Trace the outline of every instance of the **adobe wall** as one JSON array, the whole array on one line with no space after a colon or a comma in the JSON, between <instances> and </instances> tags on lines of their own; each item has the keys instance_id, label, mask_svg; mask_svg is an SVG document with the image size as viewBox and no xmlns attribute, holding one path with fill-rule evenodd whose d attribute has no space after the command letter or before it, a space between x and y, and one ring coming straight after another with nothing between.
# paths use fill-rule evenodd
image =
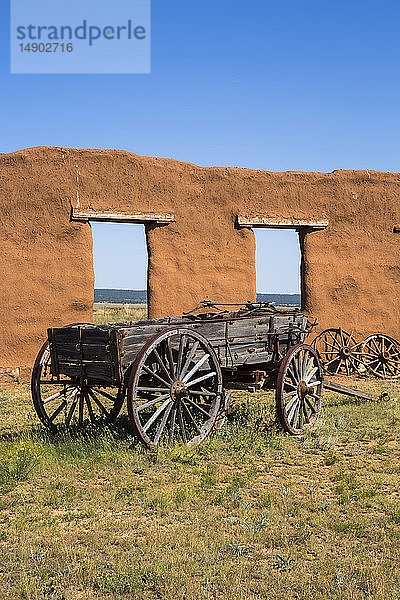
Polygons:
<instances>
[{"instance_id":1,"label":"adobe wall","mask_svg":"<svg viewBox=\"0 0 400 600\"><path fill-rule=\"evenodd\" d=\"M203 168L173 160L141 157L124 151L80 150L56 148L33 148L0 157L0 366L31 365L48 327L91 320L94 283L91 230L88 224L70 222L71 206L76 207L79 196L80 207L106 211L175 213L175 222L167 225L147 227L149 259L149 309L151 317L181 313L204 299L237 302L255 298L255 242L252 230L235 227L235 216L264 214L272 218L329 219L327 230L305 234L303 241L303 299L306 310L319 318L320 327L341 326L359 336L381 331L400 338L400 315L399 300L400 278L399 253L400 235L393 233L393 227L400 225L400 174L362 171L336 171L328 174L291 172L279 173L233 168ZM135 257L125 257L127 270Z\"/></svg>"}]
</instances>

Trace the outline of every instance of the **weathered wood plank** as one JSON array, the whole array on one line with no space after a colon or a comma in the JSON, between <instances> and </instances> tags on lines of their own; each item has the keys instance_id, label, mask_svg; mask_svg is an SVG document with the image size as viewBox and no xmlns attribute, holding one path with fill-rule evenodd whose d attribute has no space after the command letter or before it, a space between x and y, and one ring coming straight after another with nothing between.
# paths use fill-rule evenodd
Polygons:
<instances>
[{"instance_id":1,"label":"weathered wood plank","mask_svg":"<svg viewBox=\"0 0 400 600\"><path fill-rule=\"evenodd\" d=\"M162 214L158 213L136 213L102 212L72 208L71 215L71 221L87 222L91 221L114 222L143 223L149 222L164 223L174 222L175 218L173 214L167 213Z\"/></svg>"},{"instance_id":2,"label":"weathered wood plank","mask_svg":"<svg viewBox=\"0 0 400 600\"><path fill-rule=\"evenodd\" d=\"M330 390L346 395L371 400L377 400L379 398L367 392L359 390L328 380L323 380L323 387Z\"/></svg>"}]
</instances>

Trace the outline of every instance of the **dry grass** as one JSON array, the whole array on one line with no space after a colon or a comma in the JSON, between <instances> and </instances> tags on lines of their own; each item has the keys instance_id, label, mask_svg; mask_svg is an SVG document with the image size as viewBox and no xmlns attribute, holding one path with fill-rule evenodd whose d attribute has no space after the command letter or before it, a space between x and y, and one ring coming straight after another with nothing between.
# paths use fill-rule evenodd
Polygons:
<instances>
[{"instance_id":1,"label":"dry grass","mask_svg":"<svg viewBox=\"0 0 400 600\"><path fill-rule=\"evenodd\" d=\"M120 304L96 303L94 306L93 317L94 323L99 324L103 323L116 322L136 321L138 320L147 319L147 306L143 304Z\"/></svg>"},{"instance_id":2,"label":"dry grass","mask_svg":"<svg viewBox=\"0 0 400 600\"><path fill-rule=\"evenodd\" d=\"M3 484L0 499L1 600L66 600L147 599L187 600L210 599L268 599L273 600L400 599L400 488L400 421L399 384L370 381L351 382L373 392L389 391L391 400L361 401L326 392L323 413L317 425L303 439L294 439L276 431L271 422L273 394L239 392L234 395L234 410L228 423L195 451L179 447L161 449L157 455L143 450L130 435L108 431L57 438L47 437L34 414L27 384L6 383L0 387L0 480Z\"/></svg>"}]
</instances>

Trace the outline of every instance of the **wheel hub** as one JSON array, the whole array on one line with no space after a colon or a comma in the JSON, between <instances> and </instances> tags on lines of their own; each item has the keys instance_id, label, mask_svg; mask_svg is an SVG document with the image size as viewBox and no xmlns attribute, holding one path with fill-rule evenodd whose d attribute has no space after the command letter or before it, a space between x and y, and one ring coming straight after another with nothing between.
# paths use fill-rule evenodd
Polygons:
<instances>
[{"instance_id":1,"label":"wheel hub","mask_svg":"<svg viewBox=\"0 0 400 600\"><path fill-rule=\"evenodd\" d=\"M186 396L187 393L185 385L182 381L178 380L174 382L173 382L170 389L170 395L173 401L175 401L179 400L183 397Z\"/></svg>"},{"instance_id":2,"label":"wheel hub","mask_svg":"<svg viewBox=\"0 0 400 600\"><path fill-rule=\"evenodd\" d=\"M383 352L379 354L379 358L380 362L384 362L385 364L389 359L390 357L388 353L387 352Z\"/></svg>"},{"instance_id":3,"label":"wheel hub","mask_svg":"<svg viewBox=\"0 0 400 600\"><path fill-rule=\"evenodd\" d=\"M344 358L348 358L350 356L351 352L350 348L346 346L344 347L342 347L340 353L343 359Z\"/></svg>"},{"instance_id":4,"label":"wheel hub","mask_svg":"<svg viewBox=\"0 0 400 600\"><path fill-rule=\"evenodd\" d=\"M304 380L302 380L298 383L297 390L297 391L299 398L304 399L305 396L311 391L307 384Z\"/></svg>"}]
</instances>

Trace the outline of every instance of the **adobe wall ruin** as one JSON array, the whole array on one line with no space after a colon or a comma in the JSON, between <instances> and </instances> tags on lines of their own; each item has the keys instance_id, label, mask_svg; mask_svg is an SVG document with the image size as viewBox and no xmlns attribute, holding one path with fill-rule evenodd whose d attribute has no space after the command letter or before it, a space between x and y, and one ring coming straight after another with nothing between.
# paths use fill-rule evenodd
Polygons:
<instances>
[{"instance_id":1,"label":"adobe wall ruin","mask_svg":"<svg viewBox=\"0 0 400 600\"><path fill-rule=\"evenodd\" d=\"M336 171L327 174L295 172L276 173L236 168L205 168L172 160L142 157L123 151L52 148L34 148L0 156L0 317L0 366L31 365L44 338L47 327L92 320L94 278L90 224L70 222L71 206L102 211L137 213L174 213L175 221L167 225L146 226L149 258L148 282L150 317L178 314L205 299L233 302L255 299L255 238L252 230L235 225L237 215L267 215L271 218L329 220L327 229L303 234L302 287L304 309L319 318L320 327L341 326L360 337L373 332L384 332L400 338L399 290L400 286L399 246L400 236L392 230L400 224L400 174L362 171ZM135 257L125 256L126 269Z\"/></svg>"}]
</instances>

